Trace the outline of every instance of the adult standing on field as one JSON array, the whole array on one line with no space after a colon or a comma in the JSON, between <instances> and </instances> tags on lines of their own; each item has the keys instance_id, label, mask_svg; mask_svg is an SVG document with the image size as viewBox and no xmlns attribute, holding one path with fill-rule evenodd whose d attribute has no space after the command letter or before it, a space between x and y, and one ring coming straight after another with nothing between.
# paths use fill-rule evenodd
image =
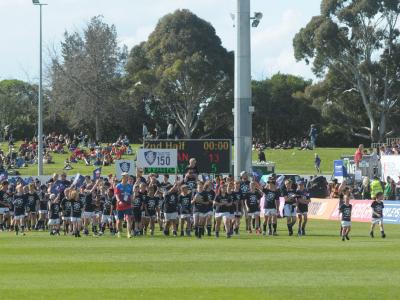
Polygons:
<instances>
[{"instance_id":1,"label":"adult standing on field","mask_svg":"<svg viewBox=\"0 0 400 300\"><path fill-rule=\"evenodd\" d=\"M128 182L128 173L124 172L120 175L122 175L121 183L117 184L115 188L115 194L117 202L117 219L118 237L122 236L121 235L122 229L122 222L125 218L127 222L127 237L130 238L131 234L130 233L132 229L132 216L133 212L131 203L133 191L133 187Z\"/></svg>"},{"instance_id":2,"label":"adult standing on field","mask_svg":"<svg viewBox=\"0 0 400 300\"><path fill-rule=\"evenodd\" d=\"M317 129L315 125L313 124L311 124L309 135L310 138L310 142L311 146L310 144L311 149L314 149L316 146L317 135L318 135Z\"/></svg>"}]
</instances>

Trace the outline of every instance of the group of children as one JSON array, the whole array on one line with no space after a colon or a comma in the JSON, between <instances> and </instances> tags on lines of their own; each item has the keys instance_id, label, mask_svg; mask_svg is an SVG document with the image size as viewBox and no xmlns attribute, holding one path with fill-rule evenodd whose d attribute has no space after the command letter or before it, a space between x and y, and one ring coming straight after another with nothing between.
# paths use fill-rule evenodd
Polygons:
<instances>
[{"instance_id":1,"label":"group of children","mask_svg":"<svg viewBox=\"0 0 400 300\"><path fill-rule=\"evenodd\" d=\"M78 187L67 180L64 173L61 178L53 178L46 184L41 185L37 180L25 186L23 182L11 185L6 181L1 182L0 199L0 230L14 230L16 234L25 234L26 230L49 230L51 235L60 235L61 225L65 235L70 234L78 237L89 234L89 229L96 236L104 234L107 227L111 234L120 237L125 230L128 238L147 234L154 235L156 223L165 236L172 235L177 236L180 228L180 236L189 236L193 233L198 239L205 235L219 237L222 231L229 238L239 234L241 220L244 219L248 233L277 236L277 221L280 216L280 197L284 198L283 216L286 220L288 233L291 237L294 233L294 225L298 223L297 236L306 236L306 226L308 219L308 207L311 200L302 180L296 183L286 179L282 187L277 187L276 178L273 174L265 185L250 180L247 172L242 172L239 180L235 181L232 176L218 181L199 181L197 168L191 164L187 169L182 180L178 178L171 184L168 174L159 182L157 175L151 175L145 180L140 169L134 177L123 172L120 182L114 178L93 180L86 178L85 182ZM344 192L339 208L341 215L341 236L343 241L350 238L352 206L349 193ZM379 223L383 239L385 235L383 228L383 195L379 192L371 206L373 212L370 236L374 237L374 227ZM63 189L54 190L54 186L60 186L61 180Z\"/></svg>"},{"instance_id":2,"label":"group of children","mask_svg":"<svg viewBox=\"0 0 400 300\"><path fill-rule=\"evenodd\" d=\"M339 210L341 214L341 230L340 230L342 241L349 240L349 234L351 230L351 226L352 204L350 204L350 194L348 189L345 189L343 196L340 201L340 205ZM383 214L384 204L383 202L384 196L382 192L377 192L376 196L371 205L372 214L371 219L371 223L370 234L371 238L374 238L374 230L376 225L379 225L380 229L381 237L386 239L386 235L384 231L383 218Z\"/></svg>"}]
</instances>

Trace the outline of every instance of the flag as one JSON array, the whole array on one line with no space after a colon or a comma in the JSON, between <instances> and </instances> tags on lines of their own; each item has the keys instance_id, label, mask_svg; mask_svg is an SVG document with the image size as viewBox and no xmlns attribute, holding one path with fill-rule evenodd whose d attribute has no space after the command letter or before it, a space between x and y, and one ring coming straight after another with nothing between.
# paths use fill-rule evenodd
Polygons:
<instances>
[{"instance_id":1,"label":"flag","mask_svg":"<svg viewBox=\"0 0 400 300\"><path fill-rule=\"evenodd\" d=\"M17 181L17 178L15 177L10 177L9 180L8 180L11 185L16 185Z\"/></svg>"},{"instance_id":2,"label":"flag","mask_svg":"<svg viewBox=\"0 0 400 300\"><path fill-rule=\"evenodd\" d=\"M267 183L268 179L269 176L267 175L263 175L260 180L260 184L265 185Z\"/></svg>"},{"instance_id":3,"label":"flag","mask_svg":"<svg viewBox=\"0 0 400 300\"><path fill-rule=\"evenodd\" d=\"M276 184L277 188L280 188L278 189L282 188L285 180L285 176L283 175L281 175L281 177L280 175L276 181Z\"/></svg>"},{"instance_id":4,"label":"flag","mask_svg":"<svg viewBox=\"0 0 400 300\"><path fill-rule=\"evenodd\" d=\"M78 172L75 177L73 181L72 185L78 188L80 188L84 182L85 180L85 178L82 174L81 176Z\"/></svg>"},{"instance_id":5,"label":"flag","mask_svg":"<svg viewBox=\"0 0 400 300\"><path fill-rule=\"evenodd\" d=\"M101 167L98 168L93 171L93 179L95 180L100 179L101 175Z\"/></svg>"},{"instance_id":6,"label":"flag","mask_svg":"<svg viewBox=\"0 0 400 300\"><path fill-rule=\"evenodd\" d=\"M259 182L262 176L263 175L259 169L252 169L252 175L254 179L254 181Z\"/></svg>"},{"instance_id":7,"label":"flag","mask_svg":"<svg viewBox=\"0 0 400 300\"><path fill-rule=\"evenodd\" d=\"M210 180L210 176L207 174L202 174L202 175L203 182L209 181Z\"/></svg>"},{"instance_id":8,"label":"flag","mask_svg":"<svg viewBox=\"0 0 400 300\"><path fill-rule=\"evenodd\" d=\"M0 182L8 179L8 175L7 171L4 171L0 173Z\"/></svg>"},{"instance_id":9,"label":"flag","mask_svg":"<svg viewBox=\"0 0 400 300\"><path fill-rule=\"evenodd\" d=\"M51 191L49 191L53 194L57 194L56 195L64 191L65 187L62 183L61 181L57 180L58 181L54 182L51 188Z\"/></svg>"}]
</instances>

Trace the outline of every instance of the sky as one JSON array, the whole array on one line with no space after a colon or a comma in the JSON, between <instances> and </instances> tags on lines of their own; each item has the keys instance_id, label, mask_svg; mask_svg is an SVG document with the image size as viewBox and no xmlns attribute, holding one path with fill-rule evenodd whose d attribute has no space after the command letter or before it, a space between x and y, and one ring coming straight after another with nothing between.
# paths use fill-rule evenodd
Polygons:
<instances>
[{"instance_id":1,"label":"sky","mask_svg":"<svg viewBox=\"0 0 400 300\"><path fill-rule=\"evenodd\" d=\"M63 38L63 34L66 30L70 32L82 30L93 16L102 15L105 22L116 26L120 43L127 45L129 49L140 42L147 40L148 35L153 31L159 19L165 15L179 9L188 9L213 25L224 46L229 50L234 50L235 29L230 15L236 11L236 0L77 0L40 0L48 5L43 7L43 50L44 68L49 62L49 49L57 49ZM293 54L292 39L297 32L308 23L312 16L319 14L320 0L251 0L251 8L253 12L262 12L264 16L258 28L252 28L252 75L253 79L261 80L270 77L277 72L294 74L308 78L314 78L309 66L302 62L296 62ZM39 65L39 7L33 6L31 0L0 0L0 80L14 78L34 83L38 81Z\"/></svg>"}]
</instances>

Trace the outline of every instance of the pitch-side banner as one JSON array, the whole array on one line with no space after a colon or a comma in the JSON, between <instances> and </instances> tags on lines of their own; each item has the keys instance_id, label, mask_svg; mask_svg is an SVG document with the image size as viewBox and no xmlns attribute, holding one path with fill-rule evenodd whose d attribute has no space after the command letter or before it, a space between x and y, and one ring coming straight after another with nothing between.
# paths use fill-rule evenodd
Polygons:
<instances>
[{"instance_id":1,"label":"pitch-side banner","mask_svg":"<svg viewBox=\"0 0 400 300\"><path fill-rule=\"evenodd\" d=\"M352 205L352 215L351 220L357 222L369 222L371 221L372 211L371 207L372 201L370 200L351 200L350 202ZM333 210L333 211L330 217L331 220L338 220L340 219L338 202L337 200L337 204Z\"/></svg>"},{"instance_id":2,"label":"pitch-side banner","mask_svg":"<svg viewBox=\"0 0 400 300\"><path fill-rule=\"evenodd\" d=\"M339 209L339 199L326 199L312 198L309 207L308 217L311 219L340 220ZM372 212L371 208L372 200L352 200L349 202L353 205L352 214L352 221L357 222L370 222L371 220ZM383 214L385 223L400 224L400 201L394 201L388 200L384 202L384 210Z\"/></svg>"},{"instance_id":3,"label":"pitch-side banner","mask_svg":"<svg viewBox=\"0 0 400 300\"><path fill-rule=\"evenodd\" d=\"M384 201L384 223L400 224L400 201Z\"/></svg>"},{"instance_id":4,"label":"pitch-side banner","mask_svg":"<svg viewBox=\"0 0 400 300\"><path fill-rule=\"evenodd\" d=\"M382 155L380 160L381 164L381 168L382 180L386 181L387 176L389 176L394 179L397 180L397 179L400 174L400 156L394 155Z\"/></svg>"},{"instance_id":5,"label":"pitch-side banner","mask_svg":"<svg viewBox=\"0 0 400 300\"><path fill-rule=\"evenodd\" d=\"M139 167L144 168L177 168L177 149L139 149L137 157L137 163Z\"/></svg>"}]
</instances>

